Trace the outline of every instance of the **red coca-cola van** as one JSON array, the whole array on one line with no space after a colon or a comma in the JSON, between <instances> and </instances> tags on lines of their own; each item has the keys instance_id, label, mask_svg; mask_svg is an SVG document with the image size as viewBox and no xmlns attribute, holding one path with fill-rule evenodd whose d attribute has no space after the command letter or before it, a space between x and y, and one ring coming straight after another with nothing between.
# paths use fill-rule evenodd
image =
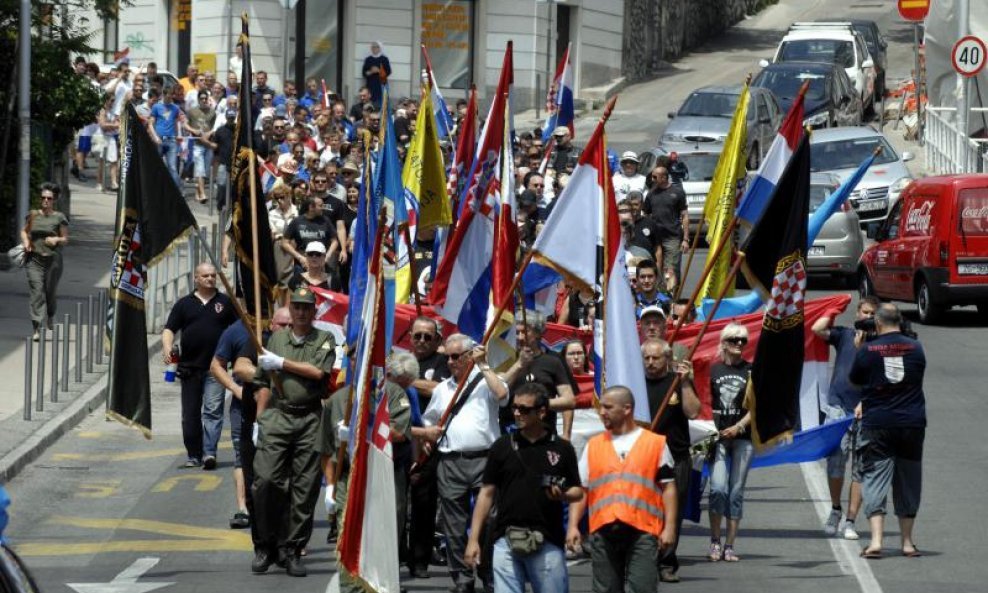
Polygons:
<instances>
[{"instance_id":1,"label":"red coca-cola van","mask_svg":"<svg viewBox=\"0 0 988 593\"><path fill-rule=\"evenodd\" d=\"M917 179L905 188L885 221L868 226L868 236L876 241L862 255L859 267L859 292L863 295L874 295L886 300L915 301L921 323L933 323L949 307L963 305L976 305L980 314L988 316L988 174L962 174Z\"/></svg>"}]
</instances>

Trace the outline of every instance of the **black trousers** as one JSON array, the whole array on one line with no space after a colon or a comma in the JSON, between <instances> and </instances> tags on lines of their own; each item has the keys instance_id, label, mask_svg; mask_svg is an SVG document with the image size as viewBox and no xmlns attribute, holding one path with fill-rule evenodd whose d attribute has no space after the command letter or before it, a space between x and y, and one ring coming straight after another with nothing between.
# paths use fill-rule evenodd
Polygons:
<instances>
[{"instance_id":1,"label":"black trousers","mask_svg":"<svg viewBox=\"0 0 988 593\"><path fill-rule=\"evenodd\" d=\"M675 483L677 488L676 540L672 546L659 552L659 568L670 568L677 573L679 569L679 562L676 553L678 546L689 488L690 473L692 466L691 459L688 457L682 460L676 460L674 468Z\"/></svg>"},{"instance_id":2,"label":"black trousers","mask_svg":"<svg viewBox=\"0 0 988 593\"><path fill-rule=\"evenodd\" d=\"M410 488L411 510L411 518L409 527L410 555L409 562L415 565L428 567L431 562L435 539L438 490L436 471L438 460L438 454L431 457L413 479Z\"/></svg>"},{"instance_id":3,"label":"black trousers","mask_svg":"<svg viewBox=\"0 0 988 593\"><path fill-rule=\"evenodd\" d=\"M253 442L253 426L256 420L257 406L254 396L254 390L252 386L244 386L241 404L242 404L240 450L245 487L246 509L252 519L250 525L252 541L257 551L259 542L256 523L253 519L255 515L252 487L254 479L254 459L256 452L256 448Z\"/></svg>"},{"instance_id":4,"label":"black trousers","mask_svg":"<svg viewBox=\"0 0 988 593\"><path fill-rule=\"evenodd\" d=\"M189 458L201 460L203 456L203 429L202 412L205 378L209 373L208 369L200 369L182 368L179 374L179 378L181 386L181 421L183 437L183 442Z\"/></svg>"}]
</instances>

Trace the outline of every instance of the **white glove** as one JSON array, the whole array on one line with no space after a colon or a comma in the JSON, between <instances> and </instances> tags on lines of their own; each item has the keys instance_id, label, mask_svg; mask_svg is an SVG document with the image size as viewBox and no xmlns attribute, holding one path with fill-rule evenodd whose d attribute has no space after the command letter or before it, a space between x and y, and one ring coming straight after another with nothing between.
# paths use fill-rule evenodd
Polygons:
<instances>
[{"instance_id":1,"label":"white glove","mask_svg":"<svg viewBox=\"0 0 988 593\"><path fill-rule=\"evenodd\" d=\"M326 485L324 500L326 511L328 515L335 515L337 508L335 498L335 485Z\"/></svg>"},{"instance_id":2,"label":"white glove","mask_svg":"<svg viewBox=\"0 0 988 593\"><path fill-rule=\"evenodd\" d=\"M257 447L259 442L261 438L261 432L259 424L255 422L252 426L252 441L255 447Z\"/></svg>"},{"instance_id":3,"label":"white glove","mask_svg":"<svg viewBox=\"0 0 988 593\"><path fill-rule=\"evenodd\" d=\"M350 431L347 425L342 420L337 423L337 442L339 443L348 442L350 437Z\"/></svg>"},{"instance_id":4,"label":"white glove","mask_svg":"<svg viewBox=\"0 0 988 593\"><path fill-rule=\"evenodd\" d=\"M265 349L264 349L262 354L258 357L258 364L264 371L275 371L283 369L284 357L275 354Z\"/></svg>"}]
</instances>

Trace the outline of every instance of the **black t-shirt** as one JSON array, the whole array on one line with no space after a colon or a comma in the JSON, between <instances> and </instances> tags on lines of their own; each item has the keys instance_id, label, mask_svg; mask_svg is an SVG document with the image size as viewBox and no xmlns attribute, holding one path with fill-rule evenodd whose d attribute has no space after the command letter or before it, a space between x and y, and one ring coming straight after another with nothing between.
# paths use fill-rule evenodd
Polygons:
<instances>
[{"instance_id":1,"label":"black t-shirt","mask_svg":"<svg viewBox=\"0 0 988 593\"><path fill-rule=\"evenodd\" d=\"M563 521L563 503L548 499L542 484L542 476L552 476L563 479L562 490L581 485L576 454L572 444L552 434L547 434L533 444L519 434L501 436L491 447L482 480L485 485L493 485L497 487L496 502L498 511L496 516L493 537L494 541L503 536L508 526L526 527L542 532L546 540L562 548L565 541L565 531Z\"/></svg>"},{"instance_id":2,"label":"black t-shirt","mask_svg":"<svg viewBox=\"0 0 988 593\"><path fill-rule=\"evenodd\" d=\"M228 167L231 165L231 160L234 137L234 129L229 126L225 125L220 127L217 131L213 133L212 140L218 145L214 152L216 160L221 164Z\"/></svg>"},{"instance_id":3,"label":"black t-shirt","mask_svg":"<svg viewBox=\"0 0 988 593\"><path fill-rule=\"evenodd\" d=\"M652 220L660 231L659 241L669 238L683 238L682 213L688 209L687 199L684 191L680 185L673 184L661 191L655 188L650 190L643 204L643 210Z\"/></svg>"},{"instance_id":4,"label":"black t-shirt","mask_svg":"<svg viewBox=\"0 0 988 593\"><path fill-rule=\"evenodd\" d=\"M678 462L689 457L690 440L688 419L683 411L682 402L682 388L681 384L676 389L657 426L657 432L666 437L666 442L674 459ZM646 386L650 412L650 417L654 418L660 405L675 377L675 373L670 372L658 379L650 379L646 377Z\"/></svg>"},{"instance_id":5,"label":"black t-shirt","mask_svg":"<svg viewBox=\"0 0 988 593\"><path fill-rule=\"evenodd\" d=\"M310 220L304 216L298 216L291 222L283 235L294 242L297 250L304 251L308 243L314 241L321 241L328 249L330 244L336 237L335 224L320 215Z\"/></svg>"},{"instance_id":6,"label":"black t-shirt","mask_svg":"<svg viewBox=\"0 0 988 593\"><path fill-rule=\"evenodd\" d=\"M227 295L218 292L205 304L194 294L185 295L176 302L169 314L165 328L177 334L181 331L181 355L178 367L193 370L208 370L219 340L224 330L238 319L233 305Z\"/></svg>"},{"instance_id":7,"label":"black t-shirt","mask_svg":"<svg viewBox=\"0 0 988 593\"><path fill-rule=\"evenodd\" d=\"M357 212L353 211L348 207L344 206L340 214L344 223L344 228L349 235L353 226L353 222L357 217Z\"/></svg>"},{"instance_id":8,"label":"black t-shirt","mask_svg":"<svg viewBox=\"0 0 988 593\"><path fill-rule=\"evenodd\" d=\"M348 209L343 201L331 195L328 194L322 197L324 203L323 208L323 217L335 225L339 220L343 219L344 213Z\"/></svg>"},{"instance_id":9,"label":"black t-shirt","mask_svg":"<svg viewBox=\"0 0 988 593\"><path fill-rule=\"evenodd\" d=\"M420 372L418 378L432 381L441 382L452 375L448 367L447 357L437 351L427 358L418 360Z\"/></svg>"},{"instance_id":10,"label":"black t-shirt","mask_svg":"<svg viewBox=\"0 0 988 593\"><path fill-rule=\"evenodd\" d=\"M563 384L570 384L574 397L579 390L574 377L561 357L553 351L547 351L534 359L524 373L520 375L509 387L510 393L508 405L500 409L500 421L502 429L514 423L514 418L511 409L514 391L522 385L531 382L539 383L545 387L551 400L558 396L557 386ZM556 433L556 412L548 410L545 420L548 429L551 433Z\"/></svg>"},{"instance_id":11,"label":"black t-shirt","mask_svg":"<svg viewBox=\"0 0 988 593\"><path fill-rule=\"evenodd\" d=\"M881 335L865 343L858 350L848 378L853 384L861 385L862 427L874 428L911 427L926 427L925 397L922 386L926 363L923 347L918 341L895 332Z\"/></svg>"},{"instance_id":12,"label":"black t-shirt","mask_svg":"<svg viewBox=\"0 0 988 593\"><path fill-rule=\"evenodd\" d=\"M657 225L649 217L643 217L635 221L632 231L631 236L628 242L628 247L638 247L647 251L653 258L660 243L660 236L661 232Z\"/></svg>"},{"instance_id":13,"label":"black t-shirt","mask_svg":"<svg viewBox=\"0 0 988 593\"><path fill-rule=\"evenodd\" d=\"M748 361L742 360L735 366L730 366L721 361L714 363L710 369L711 401L714 421L717 429L722 430L737 424L746 413L743 406L751 365ZM745 432L740 438L750 438L750 432Z\"/></svg>"},{"instance_id":14,"label":"black t-shirt","mask_svg":"<svg viewBox=\"0 0 988 593\"><path fill-rule=\"evenodd\" d=\"M290 278L288 282L288 287L293 293L298 287L309 286L316 286L316 287L328 290L332 290L331 280L329 277L325 278L323 282L317 284L313 284L306 279L301 272L295 270Z\"/></svg>"}]
</instances>

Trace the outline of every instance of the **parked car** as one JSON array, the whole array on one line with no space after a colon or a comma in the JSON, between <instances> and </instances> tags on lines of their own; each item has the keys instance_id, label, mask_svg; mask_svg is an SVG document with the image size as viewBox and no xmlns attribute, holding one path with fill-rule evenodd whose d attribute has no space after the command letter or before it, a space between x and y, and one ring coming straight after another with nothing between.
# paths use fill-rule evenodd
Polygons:
<instances>
[{"instance_id":1,"label":"parked car","mask_svg":"<svg viewBox=\"0 0 988 593\"><path fill-rule=\"evenodd\" d=\"M887 48L888 44L875 21L864 19L846 19L839 21L823 19L816 22L822 24L835 25L849 23L853 30L861 34L867 45L868 51L874 63L876 73L875 96L876 101L883 97L886 90Z\"/></svg>"},{"instance_id":2,"label":"parked car","mask_svg":"<svg viewBox=\"0 0 988 593\"><path fill-rule=\"evenodd\" d=\"M843 68L854 85L866 110L870 112L875 96L875 82L876 76L874 62L868 53L867 44L863 37L853 29L849 23L841 28L834 28L813 23L793 23L779 45L772 61L777 63L797 61L802 62L810 61L836 64Z\"/></svg>"},{"instance_id":3,"label":"parked car","mask_svg":"<svg viewBox=\"0 0 988 593\"><path fill-rule=\"evenodd\" d=\"M809 84L804 100L804 125L815 127L856 126L862 124L863 110L861 100L843 69L833 64L806 62L785 62L767 65L753 80L752 87L768 88L778 98L782 111L787 112L798 95L799 89L805 81Z\"/></svg>"},{"instance_id":4,"label":"parked car","mask_svg":"<svg viewBox=\"0 0 988 593\"><path fill-rule=\"evenodd\" d=\"M858 215L846 200L841 208L827 219L819 234L808 250L807 259L808 272L830 274L841 280L850 288L856 287L858 280L857 268L864 249L864 240ZM814 213L822 204L841 184L840 178L829 174L812 174L810 182L810 213Z\"/></svg>"},{"instance_id":5,"label":"parked car","mask_svg":"<svg viewBox=\"0 0 988 593\"><path fill-rule=\"evenodd\" d=\"M814 132L811 137L811 171L836 174L842 182L852 175L878 146L883 150L877 157L852 194L850 200L863 225L869 222L884 220L898 199L901 192L909 183L913 177L904 163L914 158L910 152L904 152L900 157L881 133L867 126L822 129Z\"/></svg>"},{"instance_id":6,"label":"parked car","mask_svg":"<svg viewBox=\"0 0 988 593\"><path fill-rule=\"evenodd\" d=\"M667 114L670 120L657 145L667 151L687 152L704 150L719 151L726 139L742 86L705 86L692 92L677 111ZM746 121L748 131L746 151L748 155L747 165L749 169L756 169L775 137L785 113L772 92L763 88L752 88Z\"/></svg>"},{"instance_id":7,"label":"parked car","mask_svg":"<svg viewBox=\"0 0 988 593\"><path fill-rule=\"evenodd\" d=\"M682 165L677 176L682 176L681 180L675 180L681 184L687 197L690 229L691 236L696 232L702 218L704 206L713 178L717 163L720 157L720 151L696 151L668 153L663 148L652 148L639 155L640 165L640 170L647 171L653 167L658 157L662 155L675 155L675 159Z\"/></svg>"},{"instance_id":8,"label":"parked car","mask_svg":"<svg viewBox=\"0 0 988 593\"><path fill-rule=\"evenodd\" d=\"M863 295L874 295L885 300L915 301L920 322L933 323L951 306L975 304L981 316L988 316L988 174L969 174L921 178L906 187L887 220L882 223L869 225L868 234L877 241L864 252L859 269L859 292Z\"/></svg>"}]
</instances>

